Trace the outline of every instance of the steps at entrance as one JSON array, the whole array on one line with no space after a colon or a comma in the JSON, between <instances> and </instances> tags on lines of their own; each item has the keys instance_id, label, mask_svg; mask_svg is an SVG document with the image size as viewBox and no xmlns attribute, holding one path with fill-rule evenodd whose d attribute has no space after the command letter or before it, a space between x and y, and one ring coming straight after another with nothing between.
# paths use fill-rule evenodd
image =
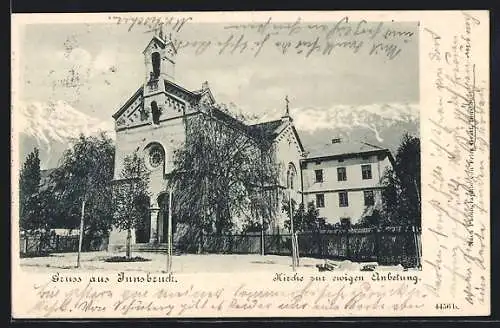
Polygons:
<instances>
[{"instance_id":1,"label":"steps at entrance","mask_svg":"<svg viewBox=\"0 0 500 328\"><path fill-rule=\"evenodd\" d=\"M145 252L162 253L166 253L167 251L167 243L137 243L132 246L132 251L137 252ZM180 255L180 253L177 248L175 242L172 246L172 254L175 255Z\"/></svg>"}]
</instances>

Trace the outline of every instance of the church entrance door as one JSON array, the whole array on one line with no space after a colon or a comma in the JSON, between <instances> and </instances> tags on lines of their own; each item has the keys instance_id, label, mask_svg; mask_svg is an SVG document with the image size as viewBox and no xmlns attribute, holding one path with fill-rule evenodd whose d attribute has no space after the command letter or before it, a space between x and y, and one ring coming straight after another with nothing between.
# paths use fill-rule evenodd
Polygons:
<instances>
[{"instance_id":1,"label":"church entrance door","mask_svg":"<svg viewBox=\"0 0 500 328\"><path fill-rule=\"evenodd\" d=\"M135 230L136 243L148 243L150 239L150 234L151 224L150 213L149 211L145 211L141 223ZM146 204L149 204L149 196L145 201Z\"/></svg>"}]
</instances>

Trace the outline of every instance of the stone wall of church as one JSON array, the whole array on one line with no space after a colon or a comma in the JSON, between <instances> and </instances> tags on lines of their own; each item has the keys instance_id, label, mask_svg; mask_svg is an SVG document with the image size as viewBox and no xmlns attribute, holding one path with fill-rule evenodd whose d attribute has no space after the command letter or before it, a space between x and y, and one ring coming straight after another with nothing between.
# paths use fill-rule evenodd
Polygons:
<instances>
[{"instance_id":1,"label":"stone wall of church","mask_svg":"<svg viewBox=\"0 0 500 328\"><path fill-rule=\"evenodd\" d=\"M275 221L275 230L279 228L280 233L284 231L284 221L288 218L287 214L281 212L282 202L284 199L288 199L287 178L287 173L290 162L294 165L296 173L294 184L294 188L291 192L292 199L298 204L302 203L301 184L301 174L300 165L301 151L296 141L296 139L290 127L276 140L274 148L276 159L280 166L280 181L281 191L279 194L278 204L279 208L277 217Z\"/></svg>"},{"instance_id":2,"label":"stone wall of church","mask_svg":"<svg viewBox=\"0 0 500 328\"><path fill-rule=\"evenodd\" d=\"M123 166L123 161L125 157L137 151L144 156L146 161L148 161L147 147L152 143L157 143L163 146L165 153L165 166L151 171L150 182L151 206L158 207L157 198L159 193L165 190L165 184L164 174L169 172L172 168L173 151L179 147L185 141L185 131L182 117L162 122L158 125L149 125L118 131L116 135L116 146L114 179L119 179ZM112 251L123 249L126 242L126 232L121 232L114 228L110 234L108 249ZM135 233L133 233L133 238L132 242L135 243Z\"/></svg>"}]
</instances>

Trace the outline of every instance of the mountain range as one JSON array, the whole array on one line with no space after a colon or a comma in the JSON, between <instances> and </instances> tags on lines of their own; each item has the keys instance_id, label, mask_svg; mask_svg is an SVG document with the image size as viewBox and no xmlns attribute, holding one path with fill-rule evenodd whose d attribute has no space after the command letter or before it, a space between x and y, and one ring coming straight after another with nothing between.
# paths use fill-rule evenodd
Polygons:
<instances>
[{"instance_id":1,"label":"mountain range","mask_svg":"<svg viewBox=\"0 0 500 328\"><path fill-rule=\"evenodd\" d=\"M89 135L97 134L102 131L109 133L112 137L114 128L112 120L103 121L79 111L65 101L57 101L53 102L39 102L21 103L17 106L13 119L19 132L19 155L20 163L24 162L27 155L35 147L39 148L41 165L42 169L57 167L59 160L66 149L70 147L73 138L77 138L80 134Z\"/></svg>"},{"instance_id":2,"label":"mountain range","mask_svg":"<svg viewBox=\"0 0 500 328\"><path fill-rule=\"evenodd\" d=\"M331 138L340 138L344 140L363 141L378 145L389 149L394 153L399 145L403 133L407 132L419 137L419 110L418 105L409 103L389 103L357 106L351 105L340 105L327 108L318 108L312 107L291 109L290 113L306 150L321 144L331 142ZM56 167L63 152L71 145L72 139L80 134L91 135L104 131L114 137L114 126L112 120L104 121L81 112L66 102L60 101L43 103L39 102L21 103L16 108L14 118L19 134L19 159L21 164L34 146L40 148L41 169ZM283 111L272 111L261 117L258 121L267 121L279 118Z\"/></svg>"},{"instance_id":3,"label":"mountain range","mask_svg":"<svg viewBox=\"0 0 500 328\"><path fill-rule=\"evenodd\" d=\"M294 120L294 124L297 129L302 142L307 151L320 145L330 143L332 138L339 138L344 141L362 141L389 149L394 154L399 146L404 132L419 137L419 109L418 104L410 103L385 103L387 104L355 105L338 105L327 108L319 108L311 107L290 109L290 114ZM279 117L282 113L276 112L271 112L260 120L268 120Z\"/></svg>"}]
</instances>

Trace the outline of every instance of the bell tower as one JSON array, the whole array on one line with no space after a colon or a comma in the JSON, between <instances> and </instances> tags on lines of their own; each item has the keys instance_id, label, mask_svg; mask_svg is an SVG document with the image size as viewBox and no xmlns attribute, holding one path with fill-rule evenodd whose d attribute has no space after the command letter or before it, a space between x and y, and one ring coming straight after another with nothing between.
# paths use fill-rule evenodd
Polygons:
<instances>
[{"instance_id":1,"label":"bell tower","mask_svg":"<svg viewBox=\"0 0 500 328\"><path fill-rule=\"evenodd\" d=\"M159 81L168 80L173 82L175 74L175 59L177 52L171 39L165 39L161 31L158 35L153 36L153 37L143 52L145 68L145 84L150 86L149 90L145 90L147 94L149 92L160 91Z\"/></svg>"},{"instance_id":2,"label":"bell tower","mask_svg":"<svg viewBox=\"0 0 500 328\"><path fill-rule=\"evenodd\" d=\"M152 122L154 125L158 125L161 118L164 113L165 107L167 103L167 97L165 87L165 81L174 81L175 65L175 59L177 52L171 39L165 39L161 30L158 35L154 35L143 52L145 68L145 79L143 91L144 111L151 114Z\"/></svg>"}]
</instances>

